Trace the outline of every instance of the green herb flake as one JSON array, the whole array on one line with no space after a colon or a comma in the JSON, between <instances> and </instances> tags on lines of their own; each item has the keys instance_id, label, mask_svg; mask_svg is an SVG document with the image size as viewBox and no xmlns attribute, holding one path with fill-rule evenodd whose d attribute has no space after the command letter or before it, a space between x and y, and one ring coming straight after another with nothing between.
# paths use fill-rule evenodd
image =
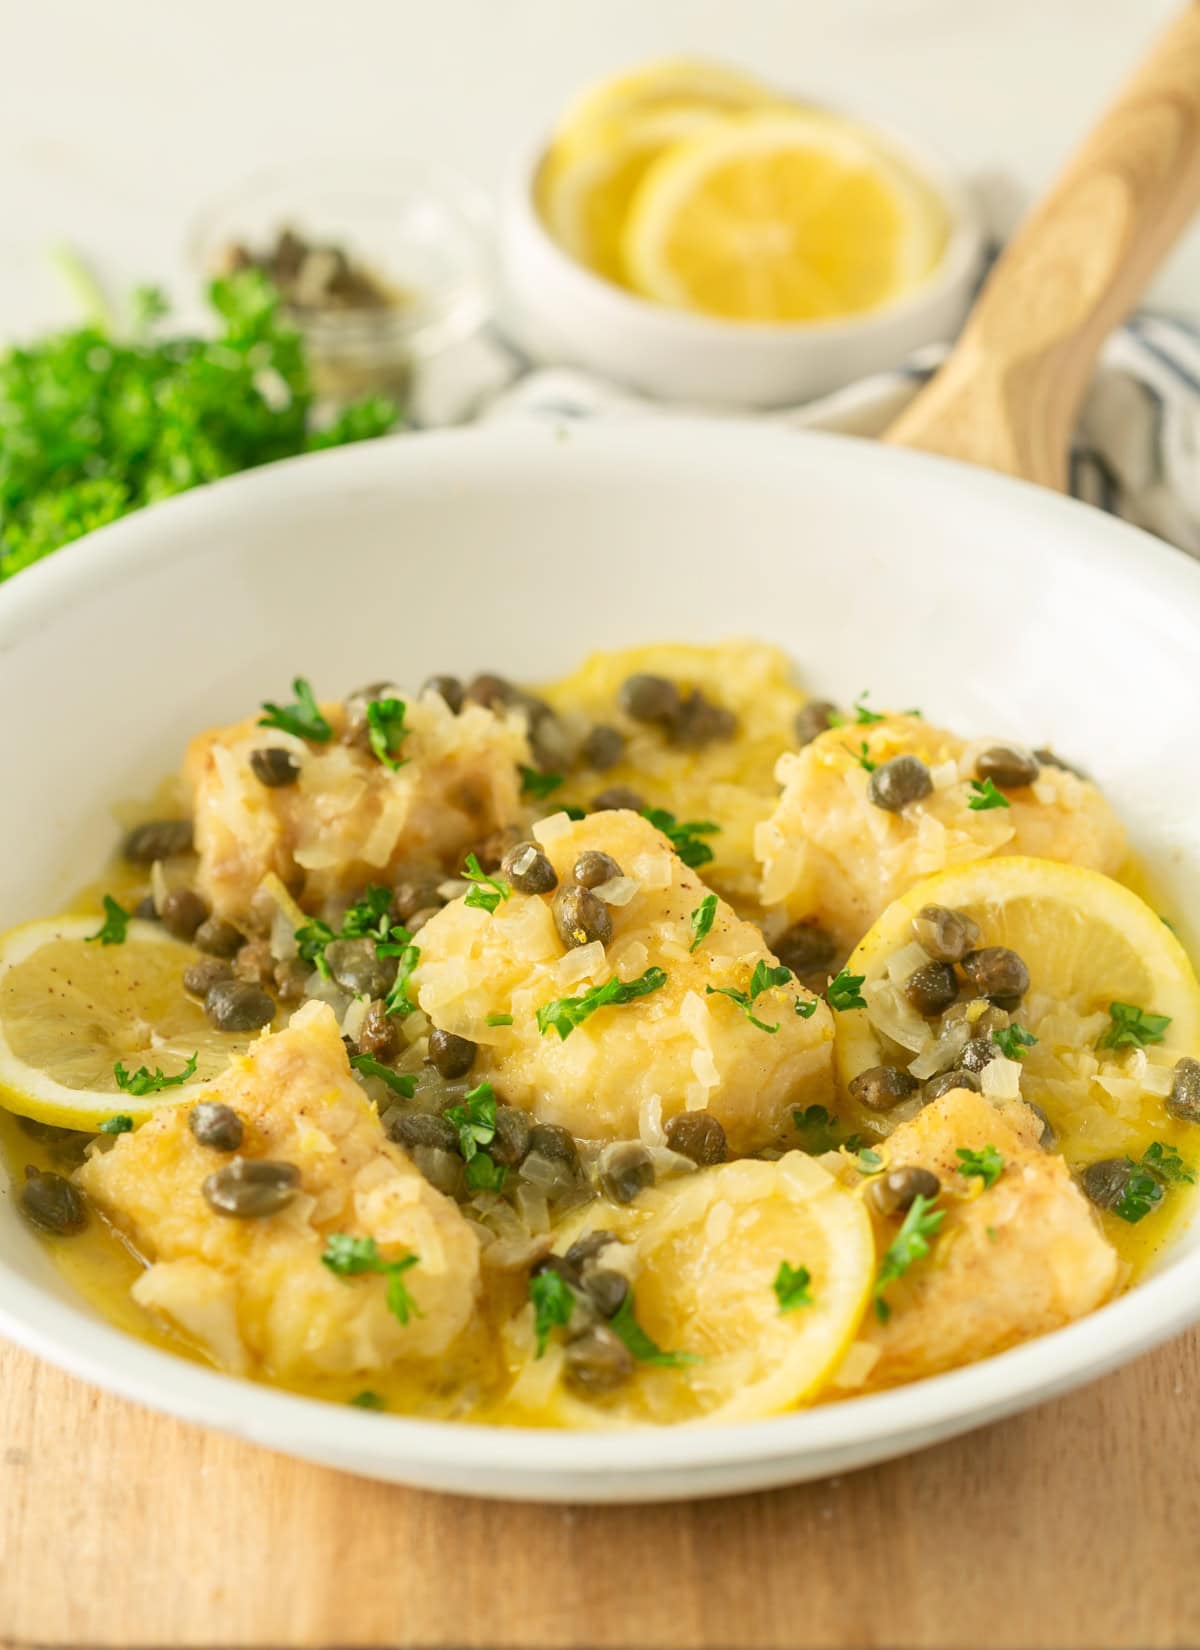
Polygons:
<instances>
[{"instance_id":1,"label":"green herb flake","mask_svg":"<svg viewBox=\"0 0 1200 1650\"><path fill-rule=\"evenodd\" d=\"M385 1399L377 1392L370 1390L363 1390L353 1396L349 1401L352 1406L369 1411L382 1411L386 1409Z\"/></svg>"},{"instance_id":2,"label":"green herb flake","mask_svg":"<svg viewBox=\"0 0 1200 1650\"><path fill-rule=\"evenodd\" d=\"M465 1166L465 1179L468 1190L481 1191L500 1192L506 1181L508 1172L506 1167L498 1163L485 1151L479 1151Z\"/></svg>"},{"instance_id":3,"label":"green herb flake","mask_svg":"<svg viewBox=\"0 0 1200 1650\"><path fill-rule=\"evenodd\" d=\"M406 765L407 759L399 757L399 751L409 731L405 724L407 706L404 700L393 696L370 701L365 708L370 749L380 762L394 772Z\"/></svg>"},{"instance_id":4,"label":"green herb flake","mask_svg":"<svg viewBox=\"0 0 1200 1650\"><path fill-rule=\"evenodd\" d=\"M932 1208L933 1200L919 1193L914 1199L897 1234L883 1256L875 1282L875 1311L880 1322L887 1323L892 1311L882 1293L890 1283L904 1275L913 1264L929 1254L931 1239L935 1236L945 1217L945 1210Z\"/></svg>"},{"instance_id":5,"label":"green herb flake","mask_svg":"<svg viewBox=\"0 0 1200 1650\"><path fill-rule=\"evenodd\" d=\"M327 743L333 739L333 728L320 710L310 684L306 678L296 677L292 685L296 700L292 705L281 706L269 701L263 703L262 708L265 714L258 720L257 726L278 729L313 743Z\"/></svg>"},{"instance_id":6,"label":"green herb flake","mask_svg":"<svg viewBox=\"0 0 1200 1650\"><path fill-rule=\"evenodd\" d=\"M719 994L727 997L741 1008L750 1024L767 1033L774 1034L779 1030L779 1024L766 1024L752 1012L755 1001L766 991L792 983L793 977L791 970L781 965L773 967L761 959L756 964L750 979L748 991L730 987L706 987L706 994Z\"/></svg>"},{"instance_id":7,"label":"green herb flake","mask_svg":"<svg viewBox=\"0 0 1200 1650\"><path fill-rule=\"evenodd\" d=\"M496 1028L509 1026L513 1025L514 1021L512 1014L489 1014L486 1019L487 1026Z\"/></svg>"},{"instance_id":8,"label":"green herb flake","mask_svg":"<svg viewBox=\"0 0 1200 1650\"><path fill-rule=\"evenodd\" d=\"M494 913L500 903L508 899L512 891L510 884L502 878L488 876L483 872L476 854L472 853L468 856L462 873L463 877L474 885L465 894L464 905Z\"/></svg>"},{"instance_id":9,"label":"green herb flake","mask_svg":"<svg viewBox=\"0 0 1200 1650\"><path fill-rule=\"evenodd\" d=\"M1114 1001L1109 1006L1110 1026L1099 1039L1096 1047L1114 1049L1161 1044L1164 1040L1166 1029L1171 1023L1171 1017L1151 1013L1131 1004Z\"/></svg>"},{"instance_id":10,"label":"green herb flake","mask_svg":"<svg viewBox=\"0 0 1200 1650\"><path fill-rule=\"evenodd\" d=\"M1129 1224L1136 1224L1148 1214L1162 1201L1165 1194L1164 1186L1156 1174L1130 1162L1131 1173L1121 1198L1113 1207L1112 1213Z\"/></svg>"},{"instance_id":11,"label":"green herb flake","mask_svg":"<svg viewBox=\"0 0 1200 1650\"><path fill-rule=\"evenodd\" d=\"M575 1294L560 1272L548 1268L530 1277L528 1286L530 1299L535 1311L536 1356L539 1360L545 1353L551 1331L555 1328L568 1326L575 1307Z\"/></svg>"},{"instance_id":12,"label":"green herb flake","mask_svg":"<svg viewBox=\"0 0 1200 1650\"><path fill-rule=\"evenodd\" d=\"M417 1011L418 1006L412 999L410 993L411 977L419 962L421 952L418 946L410 944L400 946L397 975L384 1005L386 1014L393 1017L403 1018Z\"/></svg>"},{"instance_id":13,"label":"green herb flake","mask_svg":"<svg viewBox=\"0 0 1200 1650\"><path fill-rule=\"evenodd\" d=\"M1006 809L1011 807L1011 803L997 788L992 778L988 777L983 782L973 778L969 783L970 793L967 803L968 809L972 811L985 811L1002 808Z\"/></svg>"},{"instance_id":14,"label":"green herb flake","mask_svg":"<svg viewBox=\"0 0 1200 1650\"><path fill-rule=\"evenodd\" d=\"M131 1074L120 1061L116 1062L113 1069L118 1088L122 1092L141 1097L170 1088L185 1086L196 1072L199 1052L191 1054L182 1072L167 1077L159 1067L152 1073L143 1065Z\"/></svg>"},{"instance_id":15,"label":"green herb flake","mask_svg":"<svg viewBox=\"0 0 1200 1650\"><path fill-rule=\"evenodd\" d=\"M792 1267L788 1261L782 1260L773 1282L773 1288L779 1303L780 1315L814 1304L810 1289L811 1275L806 1267Z\"/></svg>"},{"instance_id":16,"label":"green herb flake","mask_svg":"<svg viewBox=\"0 0 1200 1650\"><path fill-rule=\"evenodd\" d=\"M601 986L592 987L580 995L551 1001L537 1010L536 1020L540 1032L544 1035L553 1028L564 1042L572 1031L600 1009L609 1006L622 1006L661 989L667 982L667 973L659 967L651 967L635 980L624 982L615 976Z\"/></svg>"},{"instance_id":17,"label":"green herb flake","mask_svg":"<svg viewBox=\"0 0 1200 1650\"><path fill-rule=\"evenodd\" d=\"M415 1094L417 1079L415 1074L408 1073L402 1074L395 1071L371 1056L359 1054L351 1056L350 1063L351 1067L365 1076L380 1079L391 1090L402 1098L411 1099Z\"/></svg>"},{"instance_id":18,"label":"green herb flake","mask_svg":"<svg viewBox=\"0 0 1200 1650\"><path fill-rule=\"evenodd\" d=\"M1192 1167L1184 1160L1176 1147L1156 1140L1143 1152L1142 1163L1163 1180L1178 1184L1195 1184L1196 1174Z\"/></svg>"},{"instance_id":19,"label":"green herb flake","mask_svg":"<svg viewBox=\"0 0 1200 1650\"><path fill-rule=\"evenodd\" d=\"M708 935L712 929L716 914L718 901L716 895L709 893L690 914L690 922L694 938L689 947L689 952L694 952Z\"/></svg>"},{"instance_id":20,"label":"green herb flake","mask_svg":"<svg viewBox=\"0 0 1200 1650\"><path fill-rule=\"evenodd\" d=\"M874 772L877 765L869 756L869 750L866 740L861 740L859 752L855 753L849 746L843 747L856 763L865 771L869 773Z\"/></svg>"},{"instance_id":21,"label":"green herb flake","mask_svg":"<svg viewBox=\"0 0 1200 1650\"><path fill-rule=\"evenodd\" d=\"M98 942L104 946L122 944L126 941L128 924L132 917L132 913L125 910L110 894L103 897L104 920L99 930L94 934L87 936L87 942Z\"/></svg>"},{"instance_id":22,"label":"green herb flake","mask_svg":"<svg viewBox=\"0 0 1200 1650\"><path fill-rule=\"evenodd\" d=\"M994 1145L988 1144L981 1151L959 1148L956 1154L959 1160L959 1173L966 1178L975 1177L981 1180L985 1188L991 1188L1004 1172L1005 1162Z\"/></svg>"},{"instance_id":23,"label":"green herb flake","mask_svg":"<svg viewBox=\"0 0 1200 1650\"><path fill-rule=\"evenodd\" d=\"M680 1368L694 1365L702 1360L696 1355L684 1352L663 1351L636 1320L632 1289L628 1290L616 1312L609 1321L609 1326L638 1361L665 1368Z\"/></svg>"},{"instance_id":24,"label":"green herb flake","mask_svg":"<svg viewBox=\"0 0 1200 1650\"><path fill-rule=\"evenodd\" d=\"M853 975L843 968L829 984L826 995L830 1006L837 1011L842 1012L866 1007L866 1002L860 989L865 982L865 975Z\"/></svg>"},{"instance_id":25,"label":"green herb flake","mask_svg":"<svg viewBox=\"0 0 1200 1650\"><path fill-rule=\"evenodd\" d=\"M491 1084L483 1081L465 1094L462 1104L447 1108L443 1115L459 1132L460 1151L464 1161L469 1164L481 1147L489 1145L495 1137L497 1100Z\"/></svg>"},{"instance_id":26,"label":"green herb flake","mask_svg":"<svg viewBox=\"0 0 1200 1650\"><path fill-rule=\"evenodd\" d=\"M834 1119L826 1108L818 1104L802 1110L794 1110L792 1114L794 1127L807 1138L804 1149L810 1154L818 1156L837 1148Z\"/></svg>"},{"instance_id":27,"label":"green herb flake","mask_svg":"<svg viewBox=\"0 0 1200 1650\"><path fill-rule=\"evenodd\" d=\"M674 814L659 808L648 807L642 810L642 816L669 839L675 852L686 866L695 869L712 861L714 856L711 847L701 839L719 833L722 827L712 821L693 821L679 822Z\"/></svg>"},{"instance_id":28,"label":"green herb flake","mask_svg":"<svg viewBox=\"0 0 1200 1650\"><path fill-rule=\"evenodd\" d=\"M884 1159L879 1153L869 1148L862 1148L857 1155L857 1166L862 1173L868 1175L876 1173L883 1167Z\"/></svg>"},{"instance_id":29,"label":"green herb flake","mask_svg":"<svg viewBox=\"0 0 1200 1650\"><path fill-rule=\"evenodd\" d=\"M544 800L563 785L565 779L562 775L549 772L544 772L528 766L522 765L520 769L522 795L535 800Z\"/></svg>"},{"instance_id":30,"label":"green herb flake","mask_svg":"<svg viewBox=\"0 0 1200 1650\"><path fill-rule=\"evenodd\" d=\"M994 1242L999 1241L999 1233L994 1226L989 1225L984 1228L989 1241Z\"/></svg>"},{"instance_id":31,"label":"green herb flake","mask_svg":"<svg viewBox=\"0 0 1200 1650\"><path fill-rule=\"evenodd\" d=\"M354 1236L343 1233L329 1234L321 1257L323 1264L338 1276L344 1279L365 1274L379 1274L387 1279L386 1299L388 1308L403 1326L414 1317L423 1315L405 1284L403 1274L419 1263L419 1256L408 1254L393 1260L385 1260L380 1254L375 1240L368 1236Z\"/></svg>"},{"instance_id":32,"label":"green herb flake","mask_svg":"<svg viewBox=\"0 0 1200 1650\"><path fill-rule=\"evenodd\" d=\"M992 1033L992 1038L1005 1057L1015 1060L1021 1060L1024 1054L1024 1050L1037 1044L1038 1040L1037 1036L1015 1023L1008 1027L997 1030Z\"/></svg>"},{"instance_id":33,"label":"green herb flake","mask_svg":"<svg viewBox=\"0 0 1200 1650\"><path fill-rule=\"evenodd\" d=\"M132 1118L125 1114L117 1114L102 1121L99 1126L99 1132L108 1135L114 1136L132 1131L134 1126Z\"/></svg>"},{"instance_id":34,"label":"green herb flake","mask_svg":"<svg viewBox=\"0 0 1200 1650\"><path fill-rule=\"evenodd\" d=\"M391 890L383 886L370 885L361 899L348 907L343 916L341 932L337 937L346 938L371 937L381 942L387 940L391 932L390 914L393 896Z\"/></svg>"}]
</instances>

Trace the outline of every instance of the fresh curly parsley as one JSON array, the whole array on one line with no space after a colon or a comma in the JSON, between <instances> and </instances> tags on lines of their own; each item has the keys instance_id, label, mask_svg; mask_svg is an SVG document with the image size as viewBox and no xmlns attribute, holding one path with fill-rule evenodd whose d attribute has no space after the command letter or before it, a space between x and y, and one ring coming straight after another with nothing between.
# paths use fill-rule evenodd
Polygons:
<instances>
[{"instance_id":1,"label":"fresh curly parsley","mask_svg":"<svg viewBox=\"0 0 1200 1650\"><path fill-rule=\"evenodd\" d=\"M398 949L398 968L396 977L385 1003L385 1013L391 1017L403 1018L417 1011L417 1006L410 994L411 977L419 962L421 952L418 946L411 944L401 944ZM387 946L385 954L393 954L393 948Z\"/></svg>"},{"instance_id":2,"label":"fresh curly parsley","mask_svg":"<svg viewBox=\"0 0 1200 1650\"><path fill-rule=\"evenodd\" d=\"M865 975L853 975L843 968L829 984L826 995L830 1006L838 1012L867 1007L860 989L865 982Z\"/></svg>"},{"instance_id":3,"label":"fresh curly parsley","mask_svg":"<svg viewBox=\"0 0 1200 1650\"><path fill-rule=\"evenodd\" d=\"M165 1089L184 1086L196 1072L198 1057L198 1052L189 1057L183 1070L174 1076L166 1076L159 1067L152 1074L144 1064L131 1074L120 1061L116 1062L113 1069L118 1089L139 1098Z\"/></svg>"},{"instance_id":4,"label":"fresh curly parsley","mask_svg":"<svg viewBox=\"0 0 1200 1650\"><path fill-rule=\"evenodd\" d=\"M982 1181L985 1188L992 1187L1004 1172L1005 1162L994 1145L988 1144L980 1151L958 1148L956 1154L959 1159L959 1173L965 1178L976 1177Z\"/></svg>"},{"instance_id":5,"label":"fresh curly parsley","mask_svg":"<svg viewBox=\"0 0 1200 1650\"><path fill-rule=\"evenodd\" d=\"M105 946L125 943L128 924L132 917L132 913L124 909L114 898L106 894L103 898L104 920L99 930L94 934L87 936L87 942L97 942Z\"/></svg>"},{"instance_id":6,"label":"fresh curly parsley","mask_svg":"<svg viewBox=\"0 0 1200 1650\"><path fill-rule=\"evenodd\" d=\"M369 1055L360 1054L351 1056L350 1063L351 1067L365 1076L379 1079L390 1089L402 1098L411 1099L415 1093L417 1081L416 1075L411 1073L398 1073Z\"/></svg>"},{"instance_id":7,"label":"fresh curly parsley","mask_svg":"<svg viewBox=\"0 0 1200 1650\"><path fill-rule=\"evenodd\" d=\"M758 997L768 990L787 985L794 980L791 970L781 965L773 967L761 959L756 964L750 979L748 991L730 987L718 987L706 986L706 994L723 994L741 1008L750 1024L767 1033L774 1034L779 1030L779 1023L768 1024L755 1016L753 1007Z\"/></svg>"},{"instance_id":8,"label":"fresh curly parsley","mask_svg":"<svg viewBox=\"0 0 1200 1650\"><path fill-rule=\"evenodd\" d=\"M814 1303L810 1288L811 1274L805 1266L793 1267L784 1259L780 1264L773 1283L773 1289L779 1303L779 1311L781 1315Z\"/></svg>"},{"instance_id":9,"label":"fresh curly parsley","mask_svg":"<svg viewBox=\"0 0 1200 1650\"><path fill-rule=\"evenodd\" d=\"M883 1256L876 1278L874 1290L876 1317L885 1324L891 1316L891 1309L883 1294L888 1284L904 1275L913 1264L929 1254L931 1239L935 1236L945 1217L945 1210L932 1208L933 1199L917 1193L897 1234Z\"/></svg>"},{"instance_id":10,"label":"fresh curly parsley","mask_svg":"<svg viewBox=\"0 0 1200 1650\"><path fill-rule=\"evenodd\" d=\"M865 772L873 773L878 765L869 756L867 743L865 739L860 742L860 748L858 753L853 752L848 745L844 747L854 760Z\"/></svg>"},{"instance_id":11,"label":"fresh curly parsley","mask_svg":"<svg viewBox=\"0 0 1200 1650\"><path fill-rule=\"evenodd\" d=\"M718 900L715 894L709 893L690 914L690 922L694 938L689 947L689 952L694 952L711 931L716 915Z\"/></svg>"},{"instance_id":12,"label":"fresh curly parsley","mask_svg":"<svg viewBox=\"0 0 1200 1650\"><path fill-rule=\"evenodd\" d=\"M1151 1013L1131 1004L1114 1001L1109 1006L1110 1026L1098 1040L1097 1047L1115 1049L1130 1047L1141 1047L1162 1042L1172 1017Z\"/></svg>"},{"instance_id":13,"label":"fresh curly parsley","mask_svg":"<svg viewBox=\"0 0 1200 1650\"><path fill-rule=\"evenodd\" d=\"M411 939L408 929L391 922L392 893L388 888L373 885L368 887L362 898L347 908L339 931L320 919L314 919L295 930L300 959L313 964L326 979L331 976L325 956L326 947L337 939L371 938L380 956L401 956Z\"/></svg>"},{"instance_id":14,"label":"fresh curly parsley","mask_svg":"<svg viewBox=\"0 0 1200 1650\"><path fill-rule=\"evenodd\" d=\"M508 899L512 891L510 884L502 878L488 876L483 872L476 854L472 853L467 856L462 876L474 885L466 894L464 900L465 905L494 913L501 902Z\"/></svg>"},{"instance_id":15,"label":"fresh curly parsley","mask_svg":"<svg viewBox=\"0 0 1200 1650\"><path fill-rule=\"evenodd\" d=\"M405 701L396 697L387 697L371 701L365 706L369 748L380 762L391 770L397 772L408 760L399 757L398 753L409 731L405 726L407 706Z\"/></svg>"},{"instance_id":16,"label":"fresh curly parsley","mask_svg":"<svg viewBox=\"0 0 1200 1650\"><path fill-rule=\"evenodd\" d=\"M383 1411L386 1407L385 1399L379 1393L368 1389L355 1394L348 1402L354 1407L372 1411Z\"/></svg>"},{"instance_id":17,"label":"fresh curly parsley","mask_svg":"<svg viewBox=\"0 0 1200 1650\"><path fill-rule=\"evenodd\" d=\"M638 1361L666 1368L679 1368L693 1365L701 1361L697 1354L675 1351L666 1351L659 1347L638 1322L635 1315L633 1292L631 1288L626 1293L620 1305L609 1321L609 1326Z\"/></svg>"},{"instance_id":18,"label":"fresh curly parsley","mask_svg":"<svg viewBox=\"0 0 1200 1650\"><path fill-rule=\"evenodd\" d=\"M485 1080L466 1093L462 1104L448 1108L443 1115L459 1132L459 1147L464 1161L469 1163L480 1149L490 1144L495 1137L497 1101L491 1084Z\"/></svg>"},{"instance_id":19,"label":"fresh curly parsley","mask_svg":"<svg viewBox=\"0 0 1200 1650\"><path fill-rule=\"evenodd\" d=\"M1195 1184L1197 1174L1183 1158L1175 1146L1155 1140L1143 1153L1142 1163L1162 1179L1179 1184Z\"/></svg>"},{"instance_id":20,"label":"fresh curly parsley","mask_svg":"<svg viewBox=\"0 0 1200 1650\"><path fill-rule=\"evenodd\" d=\"M508 1172L506 1167L498 1163L485 1151L479 1151L465 1166L465 1180L467 1188L472 1192L481 1191L500 1192L505 1184Z\"/></svg>"},{"instance_id":21,"label":"fresh curly parsley","mask_svg":"<svg viewBox=\"0 0 1200 1650\"><path fill-rule=\"evenodd\" d=\"M649 807L642 810L642 816L669 839L675 852L686 866L695 869L712 861L714 856L711 847L701 839L719 833L722 827L711 821L691 821L679 822L674 814L659 808Z\"/></svg>"},{"instance_id":22,"label":"fresh curly parsley","mask_svg":"<svg viewBox=\"0 0 1200 1650\"><path fill-rule=\"evenodd\" d=\"M99 1126L99 1132L107 1135L116 1136L132 1130L134 1126L132 1118L126 1114L117 1114L102 1121Z\"/></svg>"},{"instance_id":23,"label":"fresh curly parsley","mask_svg":"<svg viewBox=\"0 0 1200 1650\"><path fill-rule=\"evenodd\" d=\"M530 1277L528 1288L535 1314L536 1358L540 1359L545 1353L551 1331L557 1327L567 1328L575 1307L575 1295L571 1287L558 1271L547 1269Z\"/></svg>"},{"instance_id":24,"label":"fresh curly parsley","mask_svg":"<svg viewBox=\"0 0 1200 1650\"><path fill-rule=\"evenodd\" d=\"M523 764L520 769L522 795L535 800L543 800L561 787L565 778L559 774L541 771Z\"/></svg>"},{"instance_id":25,"label":"fresh curly parsley","mask_svg":"<svg viewBox=\"0 0 1200 1650\"><path fill-rule=\"evenodd\" d=\"M971 794L968 798L967 806L970 811L985 811L1002 808L1006 809L1011 807L1011 803L997 788L990 776L983 781L973 779L969 782Z\"/></svg>"},{"instance_id":26,"label":"fresh curly parsley","mask_svg":"<svg viewBox=\"0 0 1200 1650\"><path fill-rule=\"evenodd\" d=\"M1121 1197L1112 1208L1113 1214L1129 1224L1136 1224L1154 1209L1163 1200L1165 1193L1164 1186L1156 1174L1141 1167L1128 1160L1131 1172Z\"/></svg>"},{"instance_id":27,"label":"fresh curly parsley","mask_svg":"<svg viewBox=\"0 0 1200 1650\"><path fill-rule=\"evenodd\" d=\"M879 1172L883 1168L884 1160L879 1153L870 1148L863 1148L857 1150L856 1165L862 1174L869 1175Z\"/></svg>"},{"instance_id":28,"label":"fresh curly parsley","mask_svg":"<svg viewBox=\"0 0 1200 1650\"><path fill-rule=\"evenodd\" d=\"M551 1001L537 1010L536 1018L539 1031L544 1035L553 1028L564 1042L572 1031L600 1009L609 1006L621 1006L661 989L667 982L667 973L659 967L651 967L636 979L625 983L615 976L602 985L590 988L580 995Z\"/></svg>"},{"instance_id":29,"label":"fresh curly parsley","mask_svg":"<svg viewBox=\"0 0 1200 1650\"><path fill-rule=\"evenodd\" d=\"M266 700L261 707L265 714L259 718L257 726L278 729L313 743L327 743L333 739L333 729L319 708L309 681L303 677L296 677L292 685L296 700L293 704L282 706Z\"/></svg>"},{"instance_id":30,"label":"fresh curly parsley","mask_svg":"<svg viewBox=\"0 0 1200 1650\"><path fill-rule=\"evenodd\" d=\"M1026 1048L1034 1046L1038 1041L1037 1036L1015 1023L1008 1027L997 1030L992 1033L992 1039L1001 1050L1005 1057L1016 1060L1022 1059Z\"/></svg>"},{"instance_id":31,"label":"fresh curly parsley","mask_svg":"<svg viewBox=\"0 0 1200 1650\"><path fill-rule=\"evenodd\" d=\"M876 712L865 704L871 690L864 690L855 701L852 707L853 717L848 717L840 712L832 712L829 717L829 726L834 727L847 725L852 719L854 725L870 725L885 720L885 714Z\"/></svg>"},{"instance_id":32,"label":"fresh curly parsley","mask_svg":"<svg viewBox=\"0 0 1200 1650\"><path fill-rule=\"evenodd\" d=\"M327 1268L343 1279L366 1274L378 1274L387 1278L386 1298L388 1309L403 1325L407 1325L412 1317L423 1315L404 1282L403 1274L420 1262L416 1254L407 1254L394 1260L385 1260L380 1254L375 1240L368 1236L353 1236L342 1232L328 1235L321 1260Z\"/></svg>"}]
</instances>

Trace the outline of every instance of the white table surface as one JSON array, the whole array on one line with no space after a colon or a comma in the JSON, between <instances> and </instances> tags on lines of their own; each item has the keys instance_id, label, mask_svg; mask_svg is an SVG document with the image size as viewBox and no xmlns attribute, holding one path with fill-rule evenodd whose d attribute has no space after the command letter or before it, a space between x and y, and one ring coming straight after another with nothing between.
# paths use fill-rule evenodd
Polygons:
<instances>
[{"instance_id":1,"label":"white table surface","mask_svg":"<svg viewBox=\"0 0 1200 1650\"><path fill-rule=\"evenodd\" d=\"M198 205L266 164L319 153L401 154L438 160L493 188L516 147L546 123L572 89L601 73L645 57L688 50L733 59L794 86L895 123L939 146L967 174L1007 170L1026 192L1041 186L1177 0L325 0L0 0L6 46L0 113L0 330L9 334L65 316L64 303L42 255L49 244L67 239L119 279L182 283L184 232ZM1158 300L1200 313L1200 233L1191 234L1156 287Z\"/></svg>"}]
</instances>

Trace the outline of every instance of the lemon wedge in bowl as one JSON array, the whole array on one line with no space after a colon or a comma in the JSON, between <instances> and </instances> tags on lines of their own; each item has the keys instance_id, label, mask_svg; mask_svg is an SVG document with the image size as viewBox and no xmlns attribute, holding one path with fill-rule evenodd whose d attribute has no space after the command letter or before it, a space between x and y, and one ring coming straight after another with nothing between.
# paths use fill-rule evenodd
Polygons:
<instances>
[{"instance_id":1,"label":"lemon wedge in bowl","mask_svg":"<svg viewBox=\"0 0 1200 1650\"><path fill-rule=\"evenodd\" d=\"M686 105L718 114L742 111L778 101L778 94L747 73L704 59L665 59L616 74L584 90L566 109L555 131L551 149L567 158L624 136L632 122L672 106Z\"/></svg>"},{"instance_id":2,"label":"lemon wedge in bowl","mask_svg":"<svg viewBox=\"0 0 1200 1650\"><path fill-rule=\"evenodd\" d=\"M93 1131L116 1112L140 1122L160 1104L194 1099L203 1082L225 1069L231 1057L245 1051L254 1034L230 1034L213 1029L200 1005L184 994L180 976L197 954L154 923L131 919L123 943L105 944L96 939L98 917L70 917L18 926L0 939L0 1102L10 1111L61 1127ZM139 1094L136 1074L144 1067L152 1078L178 1079L195 1056L195 1069L185 1083L171 1082ZM115 1071L118 1062L134 1082L133 1091L120 1088Z\"/></svg>"},{"instance_id":3,"label":"lemon wedge in bowl","mask_svg":"<svg viewBox=\"0 0 1200 1650\"><path fill-rule=\"evenodd\" d=\"M857 125L822 111L768 111L729 119L669 147L647 170L629 204L622 242L623 265L634 288L659 303L743 322L790 323L828 320L878 309L915 289L932 273L945 248L949 231L945 207L929 187Z\"/></svg>"}]
</instances>

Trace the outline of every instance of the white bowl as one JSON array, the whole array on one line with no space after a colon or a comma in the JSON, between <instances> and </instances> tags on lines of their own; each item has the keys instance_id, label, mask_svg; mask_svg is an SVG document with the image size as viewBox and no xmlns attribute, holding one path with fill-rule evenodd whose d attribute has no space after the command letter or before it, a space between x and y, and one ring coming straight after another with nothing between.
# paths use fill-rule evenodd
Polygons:
<instances>
[{"instance_id":1,"label":"white bowl","mask_svg":"<svg viewBox=\"0 0 1200 1650\"><path fill-rule=\"evenodd\" d=\"M503 197L499 232L500 306L503 323L538 362L582 367L658 399L749 409L799 403L834 390L869 374L901 365L917 348L953 339L964 320L979 269L983 234L972 198L937 157L898 133L874 126L881 143L927 181L944 204L952 231L942 260L924 283L897 301L860 317L837 321L787 324L733 323L655 304L602 279L572 258L550 235L534 202L534 183L546 149L544 139L515 166Z\"/></svg>"},{"instance_id":2,"label":"white bowl","mask_svg":"<svg viewBox=\"0 0 1200 1650\"><path fill-rule=\"evenodd\" d=\"M116 838L110 804L146 792L176 763L192 730L241 715L303 671L327 694L367 680L489 667L533 678L569 668L586 649L657 639L757 635L789 647L809 684L847 702L868 687L878 703L919 703L931 719L973 732L1007 729L1080 758L1106 787L1153 867L1167 911L1197 938L1200 856L1193 704L1178 682L1200 631L1200 566L1135 530L1062 498L966 467L841 438L738 425L657 421L646 425L502 429L392 439L271 467L156 506L66 550L0 590L0 700L6 708L0 925L46 913L91 876ZM71 1289L0 1190L0 1330L72 1371L154 1407L301 1456L377 1477L469 1493L580 1502L686 1497L781 1484L839 1471L932 1443L1096 1376L1200 1318L1200 1230L1194 1227L1133 1292L1077 1324L991 1360L920 1384L755 1424L592 1435L457 1425L375 1415L289 1396L175 1359L108 1326Z\"/></svg>"}]
</instances>

